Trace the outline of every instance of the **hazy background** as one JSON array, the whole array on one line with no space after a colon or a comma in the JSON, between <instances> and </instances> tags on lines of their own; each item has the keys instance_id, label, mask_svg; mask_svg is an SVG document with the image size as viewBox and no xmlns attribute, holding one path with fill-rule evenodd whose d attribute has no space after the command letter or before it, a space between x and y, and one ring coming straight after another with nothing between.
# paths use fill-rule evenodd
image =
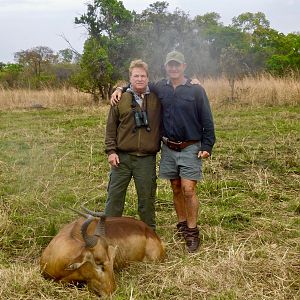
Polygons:
<instances>
[{"instance_id":1,"label":"hazy background","mask_svg":"<svg viewBox=\"0 0 300 300\"><path fill-rule=\"evenodd\" d=\"M86 4L90 1L82 0L0 0L0 62L13 62L13 54L18 51L27 49L38 46L47 46L56 51L69 47L66 42L61 36L65 36L77 51L82 52L83 44L87 36L84 28L74 24L74 18L83 14L86 10ZM169 0L169 10L172 11L177 7L187 12L192 16L198 15L202 15L208 12L218 12L221 16L221 21L226 25L230 23L232 18L244 12L256 12L260 11L265 13L266 17L270 22L270 27L286 34L290 32L300 31L299 21L300 13L300 0L254 0L250 1L230 0L212 0L208 1L182 0ZM156 1L124 0L122 1L127 9L140 12Z\"/></svg>"}]
</instances>

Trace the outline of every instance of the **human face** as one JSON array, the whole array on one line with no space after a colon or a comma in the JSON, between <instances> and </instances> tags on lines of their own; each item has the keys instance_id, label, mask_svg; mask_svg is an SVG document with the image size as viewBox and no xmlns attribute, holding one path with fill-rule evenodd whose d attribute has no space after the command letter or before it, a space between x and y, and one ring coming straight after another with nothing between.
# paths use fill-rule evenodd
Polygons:
<instances>
[{"instance_id":1,"label":"human face","mask_svg":"<svg viewBox=\"0 0 300 300\"><path fill-rule=\"evenodd\" d=\"M146 88L148 84L148 76L145 70L142 68L136 67L138 68L133 68L130 77L130 82L134 91L138 93L142 93L146 91Z\"/></svg>"},{"instance_id":2,"label":"human face","mask_svg":"<svg viewBox=\"0 0 300 300\"><path fill-rule=\"evenodd\" d=\"M186 66L186 64L182 63L182 64L175 61L169 61L165 66L166 72L168 76L171 80L182 80L184 77L184 73Z\"/></svg>"}]
</instances>

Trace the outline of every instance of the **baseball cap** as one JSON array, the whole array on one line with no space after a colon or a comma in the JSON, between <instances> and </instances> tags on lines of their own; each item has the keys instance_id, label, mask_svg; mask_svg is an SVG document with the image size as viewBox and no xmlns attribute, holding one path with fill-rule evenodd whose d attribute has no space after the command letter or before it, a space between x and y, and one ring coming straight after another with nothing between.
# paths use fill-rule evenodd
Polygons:
<instances>
[{"instance_id":1,"label":"baseball cap","mask_svg":"<svg viewBox=\"0 0 300 300\"><path fill-rule=\"evenodd\" d=\"M181 52L175 51L171 51L173 52L169 52L166 57L165 65L169 63L171 61L175 61L181 64L185 63L185 59L183 54Z\"/></svg>"}]
</instances>

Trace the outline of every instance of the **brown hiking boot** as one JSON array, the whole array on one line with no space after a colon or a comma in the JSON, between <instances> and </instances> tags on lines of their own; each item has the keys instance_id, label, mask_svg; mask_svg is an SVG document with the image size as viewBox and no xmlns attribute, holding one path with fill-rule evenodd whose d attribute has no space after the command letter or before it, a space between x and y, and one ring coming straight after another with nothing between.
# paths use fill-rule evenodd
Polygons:
<instances>
[{"instance_id":1,"label":"brown hiking boot","mask_svg":"<svg viewBox=\"0 0 300 300\"><path fill-rule=\"evenodd\" d=\"M197 227L193 228L189 228L187 227L184 234L185 239L187 248L189 253L195 252L198 250L200 243L199 233L199 229Z\"/></svg>"},{"instance_id":2,"label":"brown hiking boot","mask_svg":"<svg viewBox=\"0 0 300 300\"><path fill-rule=\"evenodd\" d=\"M187 221L184 221L177 223L176 228L177 226L177 231L176 233L178 237L183 238L185 237L185 233L187 226Z\"/></svg>"}]
</instances>

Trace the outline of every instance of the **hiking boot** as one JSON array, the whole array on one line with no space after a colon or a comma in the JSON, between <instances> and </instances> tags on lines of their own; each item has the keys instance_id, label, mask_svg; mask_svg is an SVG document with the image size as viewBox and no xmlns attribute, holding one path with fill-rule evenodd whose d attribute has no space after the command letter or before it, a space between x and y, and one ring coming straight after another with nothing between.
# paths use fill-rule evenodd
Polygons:
<instances>
[{"instance_id":1,"label":"hiking boot","mask_svg":"<svg viewBox=\"0 0 300 300\"><path fill-rule=\"evenodd\" d=\"M199 233L199 229L197 227L193 228L189 228L187 227L185 231L184 237L185 237L187 249L189 253L195 252L198 250L200 243Z\"/></svg>"},{"instance_id":2,"label":"hiking boot","mask_svg":"<svg viewBox=\"0 0 300 300\"><path fill-rule=\"evenodd\" d=\"M184 238L185 234L185 231L187 227L187 221L183 221L178 223L177 222L176 228L177 226L177 231L176 233L178 237L183 238Z\"/></svg>"}]
</instances>

